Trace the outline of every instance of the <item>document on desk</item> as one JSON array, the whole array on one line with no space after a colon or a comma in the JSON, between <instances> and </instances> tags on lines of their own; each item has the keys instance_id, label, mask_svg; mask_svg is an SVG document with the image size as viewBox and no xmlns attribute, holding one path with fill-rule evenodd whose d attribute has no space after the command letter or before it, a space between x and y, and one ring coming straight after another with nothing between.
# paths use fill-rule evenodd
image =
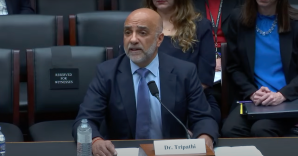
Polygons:
<instances>
[{"instance_id":1,"label":"document on desk","mask_svg":"<svg viewBox=\"0 0 298 156\"><path fill-rule=\"evenodd\" d=\"M139 148L118 148L114 149L117 151L117 156L138 156L139 154Z\"/></svg>"},{"instance_id":2,"label":"document on desk","mask_svg":"<svg viewBox=\"0 0 298 156\"><path fill-rule=\"evenodd\" d=\"M214 83L219 82L221 80L222 74L221 76L221 71L217 71L216 73L215 71L214 82Z\"/></svg>"},{"instance_id":3,"label":"document on desk","mask_svg":"<svg viewBox=\"0 0 298 156\"><path fill-rule=\"evenodd\" d=\"M214 148L215 154L217 156L263 156L261 152L254 146L237 146L233 147L218 147Z\"/></svg>"}]
</instances>

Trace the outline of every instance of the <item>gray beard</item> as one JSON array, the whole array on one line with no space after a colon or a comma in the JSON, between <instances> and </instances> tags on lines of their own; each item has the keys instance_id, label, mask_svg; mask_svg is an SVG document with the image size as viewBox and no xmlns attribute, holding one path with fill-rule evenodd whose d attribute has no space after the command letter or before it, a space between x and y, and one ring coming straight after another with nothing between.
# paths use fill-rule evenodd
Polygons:
<instances>
[{"instance_id":1,"label":"gray beard","mask_svg":"<svg viewBox=\"0 0 298 156\"><path fill-rule=\"evenodd\" d=\"M135 59L128 54L127 50L125 50L126 55L130 58L131 61L137 64L137 63L141 63L151 58L153 55L157 46L157 39L156 37L152 45L149 47L147 51L142 54L145 54L141 57L143 58L139 58Z\"/></svg>"}]
</instances>

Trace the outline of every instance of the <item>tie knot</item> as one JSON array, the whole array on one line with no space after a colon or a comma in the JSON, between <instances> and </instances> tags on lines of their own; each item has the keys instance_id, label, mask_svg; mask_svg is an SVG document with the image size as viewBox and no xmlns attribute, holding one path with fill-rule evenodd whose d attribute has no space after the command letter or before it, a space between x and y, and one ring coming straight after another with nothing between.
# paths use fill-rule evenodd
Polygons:
<instances>
[{"instance_id":1,"label":"tie knot","mask_svg":"<svg viewBox=\"0 0 298 156\"><path fill-rule=\"evenodd\" d=\"M149 71L149 70L145 68L141 68L136 71L142 78L144 78L148 75Z\"/></svg>"}]
</instances>

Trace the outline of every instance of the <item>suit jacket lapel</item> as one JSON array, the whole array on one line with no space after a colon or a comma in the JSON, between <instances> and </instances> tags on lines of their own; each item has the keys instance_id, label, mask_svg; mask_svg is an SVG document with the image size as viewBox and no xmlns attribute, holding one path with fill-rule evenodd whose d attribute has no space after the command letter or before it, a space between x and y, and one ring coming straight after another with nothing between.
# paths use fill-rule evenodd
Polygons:
<instances>
[{"instance_id":1,"label":"suit jacket lapel","mask_svg":"<svg viewBox=\"0 0 298 156\"><path fill-rule=\"evenodd\" d=\"M283 66L283 68L285 76L289 75L289 69L291 60L292 52L292 46L293 42L292 33L291 31L289 32L280 34L279 36L280 48L281 57ZM289 82L289 80L286 76L287 82ZM293 26L292 28L294 28Z\"/></svg>"},{"instance_id":2,"label":"suit jacket lapel","mask_svg":"<svg viewBox=\"0 0 298 156\"><path fill-rule=\"evenodd\" d=\"M250 71L252 76L254 75L254 71L255 57L255 43L256 33L255 28L251 29L246 29L245 38L244 36L245 40L245 44L247 56L249 64L250 70L252 71Z\"/></svg>"},{"instance_id":3,"label":"suit jacket lapel","mask_svg":"<svg viewBox=\"0 0 298 156\"><path fill-rule=\"evenodd\" d=\"M5 0L6 5L8 14L13 14L12 5L13 1L11 0Z\"/></svg>"},{"instance_id":4,"label":"suit jacket lapel","mask_svg":"<svg viewBox=\"0 0 298 156\"><path fill-rule=\"evenodd\" d=\"M160 86L161 100L166 107L170 110L173 111L175 107L175 99L176 89L175 91L176 85L176 75L171 73L174 68L171 62L166 61L165 54L159 53L159 64L160 64L159 68L160 82ZM170 113L162 106L161 107L162 124L163 132L163 138L170 138L170 132L172 131L174 127L171 127L171 123L174 119Z\"/></svg>"},{"instance_id":5,"label":"suit jacket lapel","mask_svg":"<svg viewBox=\"0 0 298 156\"><path fill-rule=\"evenodd\" d=\"M117 78L118 86L120 91L122 102L124 106L128 120L129 124L132 134L132 138L135 138L136 120L136 103L134 91L133 77L131 71L129 58L125 56L124 57L122 61L119 66L118 71Z\"/></svg>"}]
</instances>

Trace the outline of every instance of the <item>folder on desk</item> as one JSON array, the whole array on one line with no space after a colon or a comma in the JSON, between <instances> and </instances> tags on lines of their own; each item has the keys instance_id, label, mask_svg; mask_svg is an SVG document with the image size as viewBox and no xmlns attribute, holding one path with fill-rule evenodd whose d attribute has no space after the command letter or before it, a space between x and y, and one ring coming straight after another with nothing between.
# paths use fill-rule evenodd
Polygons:
<instances>
[{"instance_id":1,"label":"folder on desk","mask_svg":"<svg viewBox=\"0 0 298 156\"><path fill-rule=\"evenodd\" d=\"M241 104L243 105L242 111L243 115L247 115L248 119L262 119L281 118L297 118L298 116L298 100L296 100L289 102L285 102L279 105L275 106L257 106L253 103L245 103Z\"/></svg>"}]
</instances>

